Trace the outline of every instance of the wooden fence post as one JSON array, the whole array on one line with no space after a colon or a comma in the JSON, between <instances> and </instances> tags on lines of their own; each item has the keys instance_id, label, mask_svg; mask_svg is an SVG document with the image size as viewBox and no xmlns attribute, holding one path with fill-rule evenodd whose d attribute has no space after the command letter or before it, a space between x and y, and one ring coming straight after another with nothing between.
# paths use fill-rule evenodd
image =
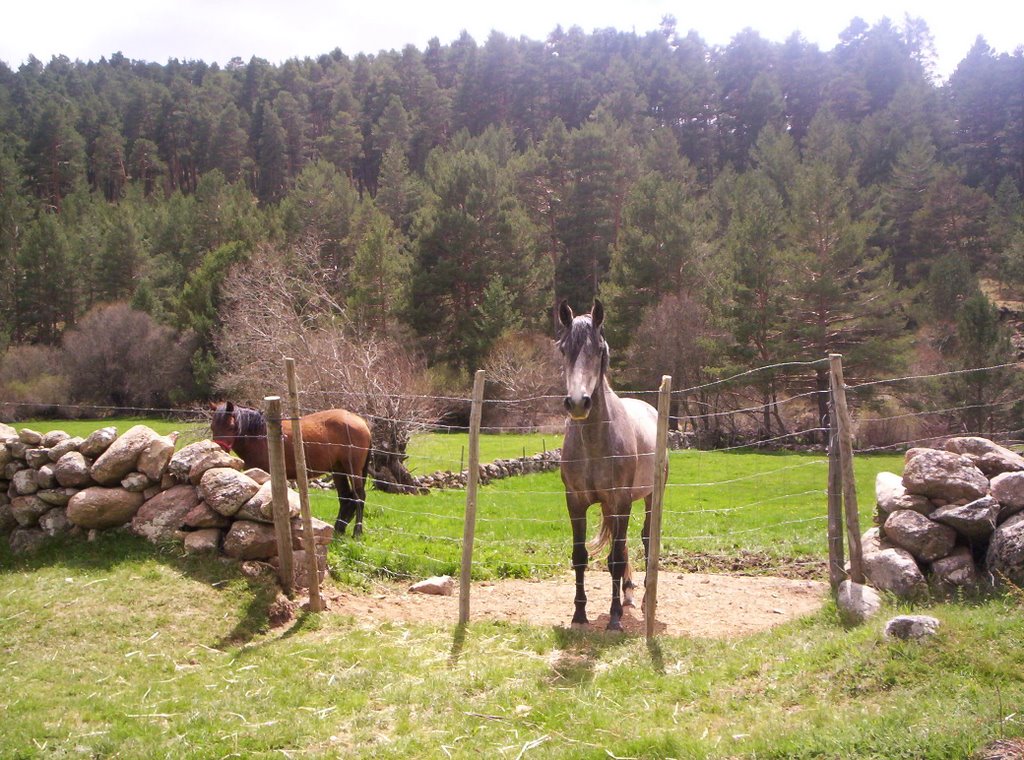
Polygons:
<instances>
[{"instance_id":1,"label":"wooden fence post","mask_svg":"<svg viewBox=\"0 0 1024 760\"><path fill-rule=\"evenodd\" d=\"M829 415L828 474L828 514L827 537L830 586L835 594L841 582L845 579L842 504L842 478L834 397L830 394L831 398L829 404L831 411Z\"/></svg>"},{"instance_id":2,"label":"wooden fence post","mask_svg":"<svg viewBox=\"0 0 1024 760\"><path fill-rule=\"evenodd\" d=\"M308 583L309 607L311 612L321 612L323 607L320 591L319 565L316 550L309 499L308 476L301 427L299 423L300 411L294 357L285 359L290 400L292 425L292 437L301 515L303 527L303 546L306 553Z\"/></svg>"},{"instance_id":3,"label":"wooden fence post","mask_svg":"<svg viewBox=\"0 0 1024 760\"><path fill-rule=\"evenodd\" d=\"M662 516L668 457L667 446L667 438L671 398L672 376L663 375L659 392L657 433L655 457L655 482L652 496L650 529L645 580L644 607L644 614L646 626L646 636L649 640L654 637L656 620L658 575L660 557Z\"/></svg>"},{"instance_id":4,"label":"wooden fence post","mask_svg":"<svg viewBox=\"0 0 1024 760\"><path fill-rule=\"evenodd\" d=\"M275 531L278 546L279 576L282 588L287 595L292 596L294 581L292 542L287 500L287 480L284 443L281 422L281 400L279 396L269 396L264 398L266 408L268 453L271 472L272 502Z\"/></svg>"},{"instance_id":5,"label":"wooden fence post","mask_svg":"<svg viewBox=\"0 0 1024 760\"><path fill-rule=\"evenodd\" d=\"M829 355L830 363L830 382L834 402L833 407L836 419L842 478L842 489L850 559L850 580L859 584L864 583L861 541L855 479L853 464L852 423L847 404L842 364L842 354L833 354Z\"/></svg>"},{"instance_id":6,"label":"wooden fence post","mask_svg":"<svg viewBox=\"0 0 1024 760\"><path fill-rule=\"evenodd\" d=\"M484 370L477 370L474 377L469 436L469 458L461 568L460 575L459 625L465 625L469 619L471 566L475 531L477 492L479 477L479 441L484 385Z\"/></svg>"}]
</instances>

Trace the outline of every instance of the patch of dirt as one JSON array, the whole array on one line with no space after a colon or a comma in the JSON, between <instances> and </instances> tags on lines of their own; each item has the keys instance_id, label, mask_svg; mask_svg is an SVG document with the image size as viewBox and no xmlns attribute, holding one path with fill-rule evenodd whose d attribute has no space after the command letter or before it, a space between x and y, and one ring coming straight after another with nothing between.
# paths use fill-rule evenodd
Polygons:
<instances>
[{"instance_id":1,"label":"patch of dirt","mask_svg":"<svg viewBox=\"0 0 1024 760\"><path fill-rule=\"evenodd\" d=\"M745 636L817 612L828 597L828 585L817 580L701 573L684 573L661 570L658 586L657 632L661 635L724 638ZM571 573L558 578L544 581L512 580L473 583L470 598L470 619L523 623L546 627L570 627L575 587ZM409 593L406 586L380 585L375 593L359 593L329 587L323 593L328 610L371 622L457 623L459 611L459 596L433 596ZM611 594L609 574L602 570L588 571L585 581L591 630L603 630L607 624ZM643 635L647 631L641 607L643 574L635 574L637 607L625 609L622 622L627 633Z\"/></svg>"}]
</instances>

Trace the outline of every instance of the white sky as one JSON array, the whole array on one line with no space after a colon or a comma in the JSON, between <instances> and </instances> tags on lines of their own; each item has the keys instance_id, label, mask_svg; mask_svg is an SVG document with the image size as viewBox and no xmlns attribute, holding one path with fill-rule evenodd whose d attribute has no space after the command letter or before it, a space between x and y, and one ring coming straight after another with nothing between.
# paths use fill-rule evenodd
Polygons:
<instances>
[{"instance_id":1,"label":"white sky","mask_svg":"<svg viewBox=\"0 0 1024 760\"><path fill-rule=\"evenodd\" d=\"M0 60L17 69L31 54L45 63L55 54L86 61L121 52L127 57L165 64L169 58L225 63L236 55L246 61L254 55L276 64L292 57L314 57L338 48L349 55L401 48L409 43L422 50L432 36L448 44L466 29L481 46L492 29L514 38L544 39L556 26L579 26L586 32L609 27L642 34L657 28L664 14L674 14L680 34L693 29L710 45L723 45L744 28L751 27L769 40L781 42L795 31L827 52L837 44L839 34L856 15L873 24L885 16L900 24L906 14L924 19L934 36L938 59L936 73L947 78L980 35L998 52L1011 53L1024 43L1024 4L1018 0L977 0L967 3L938 0L802 0L774 2L763 0L464 0L126 0L50 0L39 5L22 1L5 3L0 36Z\"/></svg>"}]
</instances>

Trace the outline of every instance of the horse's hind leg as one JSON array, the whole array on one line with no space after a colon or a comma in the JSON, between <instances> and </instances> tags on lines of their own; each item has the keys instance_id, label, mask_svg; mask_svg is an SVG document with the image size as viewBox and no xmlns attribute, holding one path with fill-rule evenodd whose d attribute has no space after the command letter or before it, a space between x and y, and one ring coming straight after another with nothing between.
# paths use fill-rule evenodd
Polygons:
<instances>
[{"instance_id":1,"label":"horse's hind leg","mask_svg":"<svg viewBox=\"0 0 1024 760\"><path fill-rule=\"evenodd\" d=\"M353 531L354 537L358 538L362 536L363 530L363 516L365 503L366 487L366 476L352 475L351 480L352 498L355 504L355 525Z\"/></svg>"},{"instance_id":2,"label":"horse's hind leg","mask_svg":"<svg viewBox=\"0 0 1024 760\"><path fill-rule=\"evenodd\" d=\"M340 473L333 473L333 481L339 497L339 510L335 525L335 535L344 535L347 526L357 511L357 507L349 481L348 476Z\"/></svg>"}]
</instances>

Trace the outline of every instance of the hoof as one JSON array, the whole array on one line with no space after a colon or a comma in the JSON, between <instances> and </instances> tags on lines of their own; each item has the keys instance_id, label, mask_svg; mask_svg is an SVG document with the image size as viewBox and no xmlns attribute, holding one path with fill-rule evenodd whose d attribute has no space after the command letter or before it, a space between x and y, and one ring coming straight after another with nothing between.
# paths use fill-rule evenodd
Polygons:
<instances>
[{"instance_id":1,"label":"hoof","mask_svg":"<svg viewBox=\"0 0 1024 760\"><path fill-rule=\"evenodd\" d=\"M606 631L615 633L619 633L623 632L623 628L621 622L617 621L610 621L606 627Z\"/></svg>"},{"instance_id":2,"label":"hoof","mask_svg":"<svg viewBox=\"0 0 1024 760\"><path fill-rule=\"evenodd\" d=\"M622 607L636 607L635 599L631 593L624 594L624 597L622 603Z\"/></svg>"}]
</instances>

